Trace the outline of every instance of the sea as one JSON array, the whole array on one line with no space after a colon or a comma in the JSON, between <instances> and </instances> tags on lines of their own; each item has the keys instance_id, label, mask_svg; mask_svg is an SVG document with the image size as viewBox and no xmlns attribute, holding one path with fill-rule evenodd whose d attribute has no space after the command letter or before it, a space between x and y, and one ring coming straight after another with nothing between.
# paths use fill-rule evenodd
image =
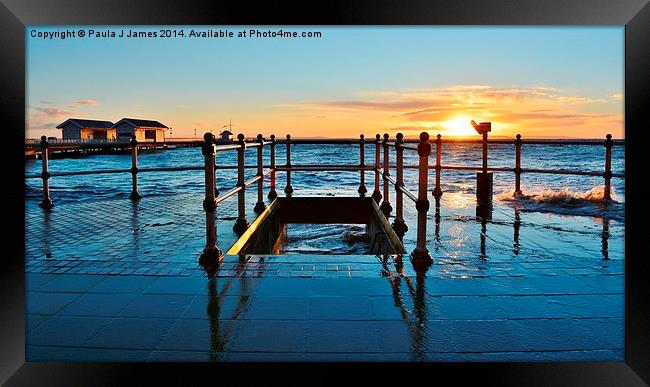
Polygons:
<instances>
[{"instance_id":1,"label":"sea","mask_svg":"<svg viewBox=\"0 0 650 387\"><path fill-rule=\"evenodd\" d=\"M612 178L612 202L605 202L603 193L604 181L602 177L525 173L521 177L522 196L514 196L514 174L510 172L494 172L494 201L498 209L513 207L522 212L563 216L566 221L585 219L598 222L614 221L623 226L625 218L625 178ZM131 190L131 173L93 175L55 176L50 179L51 198L57 205L87 201L119 199L127 200ZM583 145L571 145L523 144L522 149L522 168L575 170L600 172L604 170L605 146ZM337 253L363 253L363 228L358 225L328 225L313 229L303 226L291 225L297 231L291 233L289 249L294 252L336 253L335 249L344 249ZM296 171L292 173L293 195L357 195L360 177L360 172L328 172ZM145 197L194 193L200 196L204 191L204 176L202 170L177 172L144 172L139 174L139 191ZM292 144L292 165L359 164L359 145L326 145ZM129 169L131 165L131 154L98 154L71 158L51 158L49 172L97 171L112 169ZM138 155L138 168L202 166L204 161L199 147L179 147L171 149L142 152ZM475 195L476 176L474 171L442 170L441 175L441 187L447 203L466 203ZM481 166L481 144L443 144L442 165ZM41 165L41 160L26 160L25 165L25 196L28 204L34 205L42 198L42 183L40 177ZM490 167L514 168L515 150L512 144L490 144L488 151ZM220 192L225 192L236 185L236 170L217 170L217 186ZM612 169L614 173L625 173L625 159L624 146L614 145L612 156ZM236 151L217 152L216 159L217 165L236 166ZM405 186L417 194L417 169L404 169ZM404 153L404 165L418 165L417 151L407 149ZM286 161L286 146L278 144L276 164L283 165ZM368 194L372 193L375 173L366 171L365 178ZM374 163L374 144L366 144L366 164ZM246 165L256 165L256 149L246 150ZM285 185L285 173L278 171L277 176L277 189L280 196ZM435 170L429 170L429 191L434 188ZM246 179L255 176L256 169L246 169ZM269 149L264 148L264 161L268 164ZM337 242L342 238L350 242L342 247ZM435 146L430 159L430 165L435 162ZM198 201L178 205L196 206ZM394 163L394 153L391 149L391 164Z\"/></svg>"}]
</instances>

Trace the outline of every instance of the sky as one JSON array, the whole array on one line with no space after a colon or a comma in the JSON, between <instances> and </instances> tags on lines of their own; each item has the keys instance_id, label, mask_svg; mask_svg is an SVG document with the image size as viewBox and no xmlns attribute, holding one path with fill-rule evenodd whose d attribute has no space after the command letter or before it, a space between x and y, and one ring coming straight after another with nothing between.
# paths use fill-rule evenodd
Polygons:
<instances>
[{"instance_id":1,"label":"sky","mask_svg":"<svg viewBox=\"0 0 650 387\"><path fill-rule=\"evenodd\" d=\"M384 133L415 137L422 131L445 136L478 136L468 121L492 121L492 136L514 137L518 132L525 138L602 138L609 132L616 138L624 138L624 26L594 27L332 27L317 26L285 27L240 26L164 27L184 31L186 37L156 38L118 37L132 30L160 33L160 27L110 26L27 27L27 137L62 136L56 125L71 117L114 121L127 117L157 120L171 127L171 137L195 137L209 130L218 134L231 119L234 133L305 137L354 137ZM322 33L319 38L238 38L238 32L253 29ZM117 37L38 38L31 34L79 29L116 32ZM189 38L189 31L227 30L235 33L233 38Z\"/></svg>"}]
</instances>

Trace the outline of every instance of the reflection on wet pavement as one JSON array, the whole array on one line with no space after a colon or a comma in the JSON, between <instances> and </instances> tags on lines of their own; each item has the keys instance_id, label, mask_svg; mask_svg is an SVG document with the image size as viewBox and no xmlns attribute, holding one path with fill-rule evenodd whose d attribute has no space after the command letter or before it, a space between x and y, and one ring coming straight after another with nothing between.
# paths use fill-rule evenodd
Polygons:
<instances>
[{"instance_id":1,"label":"reflection on wet pavement","mask_svg":"<svg viewBox=\"0 0 650 387\"><path fill-rule=\"evenodd\" d=\"M27 360L196 361L336 361L340 360L403 361L510 361L623 360L623 258L624 226L618 220L521 211L518 207L496 202L489 216L478 216L472 195L446 193L429 211L429 249L435 261L424 273L416 271L408 256L335 255L226 256L221 264L203 268L197 261L203 247L201 206L182 206L177 203L201 203L200 195L159 196L134 204L123 200L61 204L50 213L28 206L26 212L27 328ZM227 205L220 208L218 238L224 251L236 240L228 218L235 210ZM407 251L414 249L415 226L403 236ZM415 208L404 208L406 223L414 224ZM166 208L165 219L160 218L160 208Z\"/></svg>"}]
</instances>

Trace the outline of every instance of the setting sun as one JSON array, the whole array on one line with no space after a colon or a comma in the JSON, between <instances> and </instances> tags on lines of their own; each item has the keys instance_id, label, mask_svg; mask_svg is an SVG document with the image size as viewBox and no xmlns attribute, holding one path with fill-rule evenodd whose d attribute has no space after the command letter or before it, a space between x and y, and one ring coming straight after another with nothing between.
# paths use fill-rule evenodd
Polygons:
<instances>
[{"instance_id":1,"label":"setting sun","mask_svg":"<svg viewBox=\"0 0 650 387\"><path fill-rule=\"evenodd\" d=\"M457 117L453 119L443 122L442 125L445 129L445 134L452 136L468 136L477 134L470 124L471 119L463 116L461 117Z\"/></svg>"}]
</instances>

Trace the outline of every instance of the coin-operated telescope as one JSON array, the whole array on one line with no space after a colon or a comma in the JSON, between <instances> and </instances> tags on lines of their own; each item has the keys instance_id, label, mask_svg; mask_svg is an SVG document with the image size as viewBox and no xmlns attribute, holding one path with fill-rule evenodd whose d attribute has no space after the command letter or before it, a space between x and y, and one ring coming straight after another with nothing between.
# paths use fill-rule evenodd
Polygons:
<instances>
[{"instance_id":1,"label":"coin-operated telescope","mask_svg":"<svg viewBox=\"0 0 650 387\"><path fill-rule=\"evenodd\" d=\"M477 215L483 218L485 217L484 213L487 212L489 215L489 210L491 207L493 192L493 176L491 172L488 172L488 134L491 130L491 122L481 122L477 124L473 119L471 124L477 132L478 134L482 135L482 171L477 173L477 201L478 205L477 210ZM480 209L482 214L478 215Z\"/></svg>"},{"instance_id":2,"label":"coin-operated telescope","mask_svg":"<svg viewBox=\"0 0 650 387\"><path fill-rule=\"evenodd\" d=\"M471 124L478 133L484 136L487 136L487 133L491 131L491 122L482 122L478 124L473 120L472 119Z\"/></svg>"}]
</instances>

